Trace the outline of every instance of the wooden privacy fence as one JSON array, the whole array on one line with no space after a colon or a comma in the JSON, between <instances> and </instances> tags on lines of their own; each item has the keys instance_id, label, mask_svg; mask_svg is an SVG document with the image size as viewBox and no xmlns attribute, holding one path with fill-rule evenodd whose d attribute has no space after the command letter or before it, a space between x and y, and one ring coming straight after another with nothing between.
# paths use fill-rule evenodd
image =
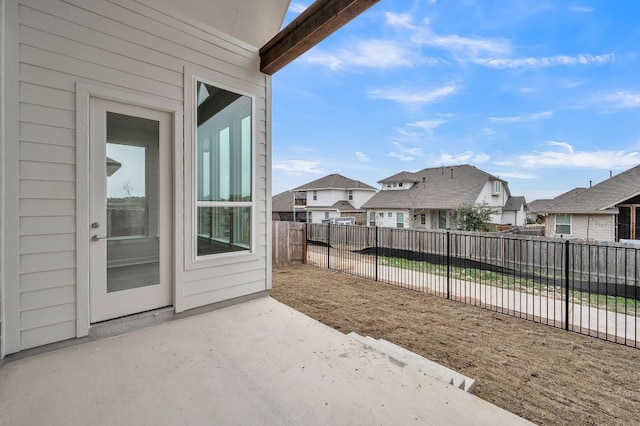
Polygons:
<instances>
[{"instance_id":1,"label":"wooden privacy fence","mask_svg":"<svg viewBox=\"0 0 640 426\"><path fill-rule=\"evenodd\" d=\"M273 236L272 240L273 254L273 264L278 267L289 266L293 264L299 264L306 263L306 227L304 223L273 221Z\"/></svg>"},{"instance_id":2,"label":"wooden privacy fence","mask_svg":"<svg viewBox=\"0 0 640 426\"><path fill-rule=\"evenodd\" d=\"M326 226L314 224L307 227L307 241L314 243L326 244L330 241L331 246L336 249L349 247L350 250L382 250L429 254L476 261L485 264L526 274L542 274L549 277L562 277L569 268L572 279L619 284L638 287L640 278L640 251L637 247L613 242L591 242L524 235L468 232L463 231L425 230L347 226Z\"/></svg>"},{"instance_id":3,"label":"wooden privacy fence","mask_svg":"<svg viewBox=\"0 0 640 426\"><path fill-rule=\"evenodd\" d=\"M458 231L423 230L337 225L307 224L306 229L307 263L415 290L422 291L557 327L640 348L640 247L631 245L611 242L606 243L493 233L478 233Z\"/></svg>"}]
</instances>

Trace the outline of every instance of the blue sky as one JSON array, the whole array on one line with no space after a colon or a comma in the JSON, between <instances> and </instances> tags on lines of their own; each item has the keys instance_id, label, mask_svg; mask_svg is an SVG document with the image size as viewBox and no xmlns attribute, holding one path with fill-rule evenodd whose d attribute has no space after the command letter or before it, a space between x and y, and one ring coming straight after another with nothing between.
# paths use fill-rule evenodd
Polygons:
<instances>
[{"instance_id":1,"label":"blue sky","mask_svg":"<svg viewBox=\"0 0 640 426\"><path fill-rule=\"evenodd\" d=\"M523 195L529 200L554 197L573 188L597 183L640 163L640 1L570 1L478 0L383 0L273 76L273 190L275 194L334 172L379 187L377 181L404 170L411 171L443 165L470 164L508 181L512 195ZM312 2L293 2L286 17L285 25Z\"/></svg>"}]
</instances>

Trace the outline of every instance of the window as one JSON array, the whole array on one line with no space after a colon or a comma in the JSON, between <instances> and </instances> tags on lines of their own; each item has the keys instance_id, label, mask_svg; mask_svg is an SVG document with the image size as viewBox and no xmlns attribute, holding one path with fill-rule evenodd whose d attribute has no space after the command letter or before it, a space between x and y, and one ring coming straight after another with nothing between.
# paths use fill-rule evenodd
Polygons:
<instances>
[{"instance_id":1,"label":"window","mask_svg":"<svg viewBox=\"0 0 640 426\"><path fill-rule=\"evenodd\" d=\"M438 213L438 228L441 229L446 229L447 227L447 211L445 210L439 210Z\"/></svg>"},{"instance_id":2,"label":"window","mask_svg":"<svg viewBox=\"0 0 640 426\"><path fill-rule=\"evenodd\" d=\"M403 183L401 182L397 185L400 187L404 186L403 185Z\"/></svg>"},{"instance_id":3,"label":"window","mask_svg":"<svg viewBox=\"0 0 640 426\"><path fill-rule=\"evenodd\" d=\"M349 201L353 201L353 190L348 190L348 199Z\"/></svg>"},{"instance_id":4,"label":"window","mask_svg":"<svg viewBox=\"0 0 640 426\"><path fill-rule=\"evenodd\" d=\"M324 217L325 219L329 219L329 212L324 212Z\"/></svg>"},{"instance_id":5,"label":"window","mask_svg":"<svg viewBox=\"0 0 640 426\"><path fill-rule=\"evenodd\" d=\"M397 228L404 228L404 213L400 213L399 211L396 216Z\"/></svg>"},{"instance_id":6,"label":"window","mask_svg":"<svg viewBox=\"0 0 640 426\"><path fill-rule=\"evenodd\" d=\"M308 222L311 223L312 223L312 212L308 212Z\"/></svg>"},{"instance_id":7,"label":"window","mask_svg":"<svg viewBox=\"0 0 640 426\"><path fill-rule=\"evenodd\" d=\"M393 218L393 212L388 212L387 215L387 217L391 218L392 216Z\"/></svg>"},{"instance_id":8,"label":"window","mask_svg":"<svg viewBox=\"0 0 640 426\"><path fill-rule=\"evenodd\" d=\"M420 215L420 224L422 225L426 225L426 213L425 215L424 213Z\"/></svg>"},{"instance_id":9,"label":"window","mask_svg":"<svg viewBox=\"0 0 640 426\"><path fill-rule=\"evenodd\" d=\"M312 194L313 200L316 201L317 199L317 191L313 191Z\"/></svg>"},{"instance_id":10,"label":"window","mask_svg":"<svg viewBox=\"0 0 640 426\"><path fill-rule=\"evenodd\" d=\"M379 215L380 218L384 218L384 213L382 212L380 212Z\"/></svg>"},{"instance_id":11,"label":"window","mask_svg":"<svg viewBox=\"0 0 640 426\"><path fill-rule=\"evenodd\" d=\"M387 187L390 188L391 186L391 184L387 184Z\"/></svg>"},{"instance_id":12,"label":"window","mask_svg":"<svg viewBox=\"0 0 640 426\"><path fill-rule=\"evenodd\" d=\"M498 195L502 193L502 183L499 181L494 181L493 195Z\"/></svg>"},{"instance_id":13,"label":"window","mask_svg":"<svg viewBox=\"0 0 640 426\"><path fill-rule=\"evenodd\" d=\"M393 187L397 187L397 183L393 183Z\"/></svg>"},{"instance_id":14,"label":"window","mask_svg":"<svg viewBox=\"0 0 640 426\"><path fill-rule=\"evenodd\" d=\"M252 185L252 101L250 97L238 94L201 82L197 82L196 93L197 106L196 161L197 256L199 257L231 252L251 250L251 229L253 210Z\"/></svg>"},{"instance_id":15,"label":"window","mask_svg":"<svg viewBox=\"0 0 640 426\"><path fill-rule=\"evenodd\" d=\"M556 234L567 235L571 235L571 215L564 214L560 214L555 216L555 230Z\"/></svg>"},{"instance_id":16,"label":"window","mask_svg":"<svg viewBox=\"0 0 640 426\"><path fill-rule=\"evenodd\" d=\"M376 224L375 212L371 211L370 213L369 211L369 226L375 226Z\"/></svg>"}]
</instances>

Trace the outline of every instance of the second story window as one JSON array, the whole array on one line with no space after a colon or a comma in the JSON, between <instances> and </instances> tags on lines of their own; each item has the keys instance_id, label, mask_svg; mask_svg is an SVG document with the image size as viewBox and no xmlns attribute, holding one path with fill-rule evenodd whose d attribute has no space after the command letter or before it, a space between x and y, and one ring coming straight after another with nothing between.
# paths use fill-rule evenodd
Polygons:
<instances>
[{"instance_id":1,"label":"second story window","mask_svg":"<svg viewBox=\"0 0 640 426\"><path fill-rule=\"evenodd\" d=\"M348 199L349 201L353 201L354 196L353 195L353 190L348 190Z\"/></svg>"},{"instance_id":2,"label":"second story window","mask_svg":"<svg viewBox=\"0 0 640 426\"><path fill-rule=\"evenodd\" d=\"M313 191L312 196L314 201L318 200L317 199L317 191Z\"/></svg>"}]
</instances>

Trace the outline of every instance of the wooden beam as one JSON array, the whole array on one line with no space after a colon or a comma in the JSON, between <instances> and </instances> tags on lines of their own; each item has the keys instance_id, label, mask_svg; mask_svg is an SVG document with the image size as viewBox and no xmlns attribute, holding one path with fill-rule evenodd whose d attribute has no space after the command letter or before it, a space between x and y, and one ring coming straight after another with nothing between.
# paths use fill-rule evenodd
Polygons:
<instances>
[{"instance_id":1,"label":"wooden beam","mask_svg":"<svg viewBox=\"0 0 640 426\"><path fill-rule=\"evenodd\" d=\"M273 74L297 58L360 14L378 2L380 0L317 0L304 11L285 28L275 36L260 49L261 64L260 70L267 74Z\"/></svg>"}]
</instances>

